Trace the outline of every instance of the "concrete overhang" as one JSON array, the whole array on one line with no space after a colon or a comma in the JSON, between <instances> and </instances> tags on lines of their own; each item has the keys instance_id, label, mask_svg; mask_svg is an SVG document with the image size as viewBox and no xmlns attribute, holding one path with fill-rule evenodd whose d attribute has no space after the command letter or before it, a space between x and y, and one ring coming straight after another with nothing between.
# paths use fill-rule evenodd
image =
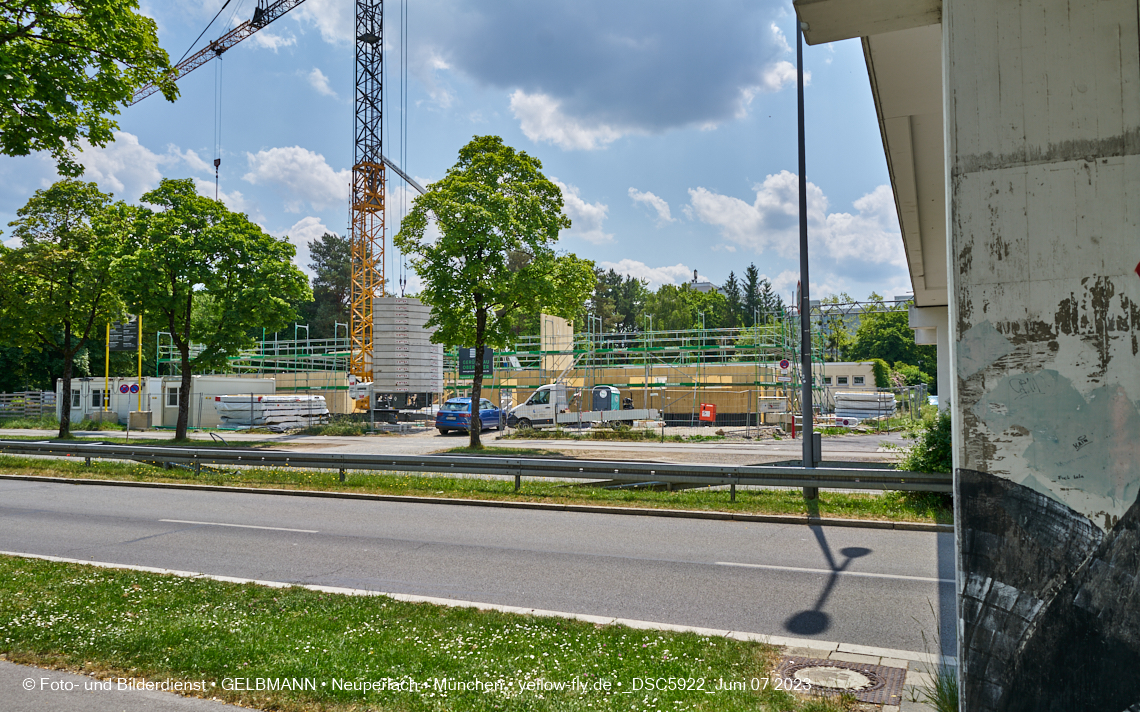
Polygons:
<instances>
[{"instance_id":1,"label":"concrete overhang","mask_svg":"<svg viewBox=\"0 0 1140 712\"><path fill-rule=\"evenodd\" d=\"M804 37L811 44L861 37L863 48L917 307L948 305L942 73L941 0L796 0L795 5L800 21L808 24Z\"/></svg>"},{"instance_id":2,"label":"concrete overhang","mask_svg":"<svg viewBox=\"0 0 1140 712\"><path fill-rule=\"evenodd\" d=\"M864 37L941 23L941 0L795 0L794 4L800 21L808 25L804 30L805 40L812 45L859 37Z\"/></svg>"}]
</instances>

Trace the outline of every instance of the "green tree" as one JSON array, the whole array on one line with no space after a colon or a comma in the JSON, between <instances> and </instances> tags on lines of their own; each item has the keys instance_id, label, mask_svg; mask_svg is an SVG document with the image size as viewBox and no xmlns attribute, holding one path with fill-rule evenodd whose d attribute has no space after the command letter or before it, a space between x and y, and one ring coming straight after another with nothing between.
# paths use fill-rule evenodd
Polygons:
<instances>
[{"instance_id":1,"label":"green tree","mask_svg":"<svg viewBox=\"0 0 1140 712\"><path fill-rule=\"evenodd\" d=\"M619 331L626 332L636 331L640 326L645 306L650 294L646 281L627 275L622 281L620 287L615 288L615 310L620 319L615 328Z\"/></svg>"},{"instance_id":2,"label":"green tree","mask_svg":"<svg viewBox=\"0 0 1140 712\"><path fill-rule=\"evenodd\" d=\"M773 290L770 280L762 279L760 285L760 289L758 301L761 313L765 315L762 319L766 322L771 322L772 320L782 318L784 311L784 304L780 295Z\"/></svg>"},{"instance_id":3,"label":"green tree","mask_svg":"<svg viewBox=\"0 0 1140 712\"><path fill-rule=\"evenodd\" d=\"M727 302L727 306L728 318L725 326L730 327L736 327L741 325L741 313L743 309L741 287L734 273L731 270L728 278L723 286L722 290Z\"/></svg>"},{"instance_id":4,"label":"green tree","mask_svg":"<svg viewBox=\"0 0 1140 712\"><path fill-rule=\"evenodd\" d=\"M197 194L192 180L163 179L158 188L143 195L142 202L156 208L136 208L132 233L116 268L127 303L141 306L147 318L169 332L180 357L181 381L176 439L186 438L192 373L196 369L226 368L226 358L254 345L253 332L280 329L295 316L292 304L311 299L308 281L292 261L295 251L289 241L269 236L243 214L231 212L219 202Z\"/></svg>"},{"instance_id":5,"label":"green tree","mask_svg":"<svg viewBox=\"0 0 1140 712\"><path fill-rule=\"evenodd\" d=\"M651 294L647 299L644 311L647 315L652 316L652 328L656 331L683 330L693 328L694 317L688 301L683 293L687 289L687 285L678 286L669 284L659 286L657 291Z\"/></svg>"},{"instance_id":6,"label":"green tree","mask_svg":"<svg viewBox=\"0 0 1140 712\"><path fill-rule=\"evenodd\" d=\"M336 323L348 324L349 320L351 293L351 239L332 233L325 233L319 238L308 243L311 261L308 266L313 272L312 288L313 300L300 306L301 319L308 323L313 338L336 338Z\"/></svg>"},{"instance_id":7,"label":"green tree","mask_svg":"<svg viewBox=\"0 0 1140 712\"><path fill-rule=\"evenodd\" d=\"M22 247L3 253L0 268L5 275L4 321L9 343L20 341L58 356L62 361L62 390L59 438L70 437L71 381L76 358L84 349L89 339L102 333L106 322L122 314L122 304L113 286L112 267L116 253L125 236L127 223L118 218L122 211L113 209L110 196L100 192L96 184L66 179L38 191L17 213L13 234L22 240Z\"/></svg>"},{"instance_id":8,"label":"green tree","mask_svg":"<svg viewBox=\"0 0 1140 712\"><path fill-rule=\"evenodd\" d=\"M864 361L879 358L889 363L902 363L917 366L924 370L936 371L936 347L916 345L913 330L909 327L908 312L905 307L881 307L882 311L867 311L862 314L853 342L847 350L847 357L854 361ZM877 295L871 294L874 302Z\"/></svg>"},{"instance_id":9,"label":"green tree","mask_svg":"<svg viewBox=\"0 0 1140 712\"><path fill-rule=\"evenodd\" d=\"M541 161L506 145L498 136L476 137L460 150L458 160L442 179L431 184L426 193L416 198L394 241L424 282L419 297L433 309L427 325L438 327L432 338L448 346L474 346L476 353L471 399L470 448L481 448L479 411L485 346L506 347L514 314L542 310L568 319L576 316L597 284L593 263L570 254L559 256L554 249L560 230L570 227L570 219L564 216L561 190L541 173ZM426 239L429 217L433 217L441 234L437 240ZM517 269L511 269L512 255L523 252L527 259L513 261Z\"/></svg>"},{"instance_id":10,"label":"green tree","mask_svg":"<svg viewBox=\"0 0 1140 712\"><path fill-rule=\"evenodd\" d=\"M761 299L761 280L758 269L751 263L745 270L742 286L742 292L743 320L745 325L750 326L754 325L757 310L762 308Z\"/></svg>"},{"instance_id":11,"label":"green tree","mask_svg":"<svg viewBox=\"0 0 1140 712\"><path fill-rule=\"evenodd\" d=\"M584 308L587 314L601 320L601 331L606 332L613 331L620 319L616 309L616 293L620 288L622 281L622 276L612 269L607 271L596 267L595 272L596 284L593 293ZM579 326L580 330L588 325L584 321Z\"/></svg>"},{"instance_id":12,"label":"green tree","mask_svg":"<svg viewBox=\"0 0 1140 712\"><path fill-rule=\"evenodd\" d=\"M118 114L120 105L128 104L136 90L154 83L171 102L177 97L174 72L166 52L159 47L155 21L139 13L137 0L5 0L0 3L0 121L0 153L19 157L40 150L51 152L61 175L79 176L83 169L71 156L83 140L100 147L112 140L117 124L107 116Z\"/></svg>"}]
</instances>

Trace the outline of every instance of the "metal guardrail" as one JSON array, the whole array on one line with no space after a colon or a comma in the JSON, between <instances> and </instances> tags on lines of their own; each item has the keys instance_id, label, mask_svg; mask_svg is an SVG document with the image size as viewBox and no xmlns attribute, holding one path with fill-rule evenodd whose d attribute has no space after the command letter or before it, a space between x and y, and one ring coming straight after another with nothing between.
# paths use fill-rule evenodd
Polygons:
<instances>
[{"instance_id":1,"label":"metal guardrail","mask_svg":"<svg viewBox=\"0 0 1140 712\"><path fill-rule=\"evenodd\" d=\"M687 486L730 485L735 493L735 486L759 486L952 492L952 476L946 473L933 474L868 467L852 467L855 463L839 463L842 467L805 468L784 463L759 466L727 466L545 458L436 455L384 455L211 448L193 448L48 442L0 441L0 454L119 459L190 466L232 466L339 470L342 480L346 470L359 470L514 476L517 490L522 477L536 477L593 480L622 483L656 483Z\"/></svg>"}]
</instances>

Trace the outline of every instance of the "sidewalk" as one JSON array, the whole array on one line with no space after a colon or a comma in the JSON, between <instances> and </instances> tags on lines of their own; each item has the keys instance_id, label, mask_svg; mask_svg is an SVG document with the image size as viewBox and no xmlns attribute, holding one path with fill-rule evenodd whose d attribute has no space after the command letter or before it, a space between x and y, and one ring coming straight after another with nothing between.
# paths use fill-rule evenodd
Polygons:
<instances>
[{"instance_id":1,"label":"sidewalk","mask_svg":"<svg viewBox=\"0 0 1140 712\"><path fill-rule=\"evenodd\" d=\"M132 689L119 690L117 680L101 681L93 677L0 661L0 706L7 712L74 712L81 709L90 712L224 712L228 710L248 709L225 704L219 701L179 695L174 693Z\"/></svg>"}]
</instances>

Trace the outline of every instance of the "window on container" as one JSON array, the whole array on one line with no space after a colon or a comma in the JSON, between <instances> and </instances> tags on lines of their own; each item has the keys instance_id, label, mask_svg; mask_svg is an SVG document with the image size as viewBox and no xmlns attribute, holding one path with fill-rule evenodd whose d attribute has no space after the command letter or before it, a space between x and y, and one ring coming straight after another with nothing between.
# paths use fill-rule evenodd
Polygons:
<instances>
[{"instance_id":1,"label":"window on container","mask_svg":"<svg viewBox=\"0 0 1140 712\"><path fill-rule=\"evenodd\" d=\"M180 387L168 387L167 392L167 398L166 405L169 407L177 407L179 404L179 393Z\"/></svg>"},{"instance_id":2,"label":"window on container","mask_svg":"<svg viewBox=\"0 0 1140 712\"><path fill-rule=\"evenodd\" d=\"M837 376L837 385L848 385L848 376Z\"/></svg>"},{"instance_id":3,"label":"window on container","mask_svg":"<svg viewBox=\"0 0 1140 712\"><path fill-rule=\"evenodd\" d=\"M830 376L825 376L824 375L823 380L824 385L828 385L828 386L832 385L832 377Z\"/></svg>"},{"instance_id":4,"label":"window on container","mask_svg":"<svg viewBox=\"0 0 1140 712\"><path fill-rule=\"evenodd\" d=\"M865 376L853 376L853 385L864 385L865 381Z\"/></svg>"},{"instance_id":5,"label":"window on container","mask_svg":"<svg viewBox=\"0 0 1140 712\"><path fill-rule=\"evenodd\" d=\"M71 390L72 398L71 406L77 408L81 406L81 391L77 389Z\"/></svg>"},{"instance_id":6,"label":"window on container","mask_svg":"<svg viewBox=\"0 0 1140 712\"><path fill-rule=\"evenodd\" d=\"M104 395L105 391L100 389L92 391L92 408L104 408L105 397Z\"/></svg>"}]
</instances>

